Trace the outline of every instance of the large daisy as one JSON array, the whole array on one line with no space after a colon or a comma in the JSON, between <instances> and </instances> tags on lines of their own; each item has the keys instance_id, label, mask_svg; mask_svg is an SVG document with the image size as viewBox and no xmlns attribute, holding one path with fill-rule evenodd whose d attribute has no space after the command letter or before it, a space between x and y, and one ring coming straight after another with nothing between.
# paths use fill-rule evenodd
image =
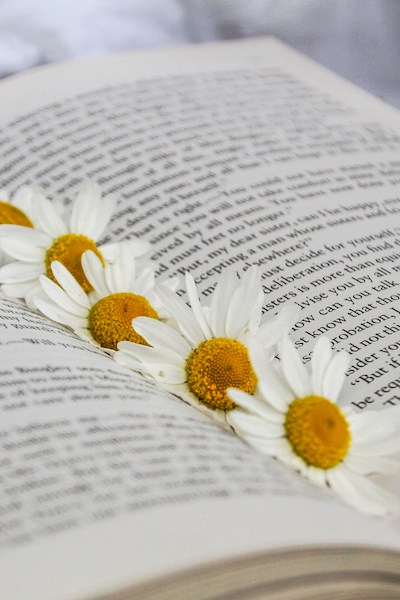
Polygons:
<instances>
[{"instance_id":1,"label":"large daisy","mask_svg":"<svg viewBox=\"0 0 400 600\"><path fill-rule=\"evenodd\" d=\"M115 254L113 262L104 267L100 258L90 250L82 254L82 266L85 277L93 290L87 293L70 272L58 261L54 261L51 266L55 282L43 274L39 277L44 295L33 296L32 303L47 317L71 328L76 334L98 346L116 351L118 341L127 340L141 344L146 342L132 327L132 319L140 315L158 319L160 307L154 292L154 270L148 267L137 271L134 257L129 243L122 243Z\"/></svg>"},{"instance_id":2,"label":"large daisy","mask_svg":"<svg viewBox=\"0 0 400 600\"><path fill-rule=\"evenodd\" d=\"M29 304L29 298L40 290L39 277L43 274L55 281L51 266L54 261L62 263L70 272L85 291L90 291L91 286L83 271L81 263L81 255L87 250L94 252L104 264L106 247L98 248L96 244L108 223L115 206L114 200L109 197L102 199L100 189L96 184L90 183L81 188L76 199L69 219L63 218L53 203L48 200L39 190L32 193L32 210L36 220L37 228L6 226L0 228L0 247L15 260L0 269L0 281L3 292L10 296L24 298ZM138 242L137 253L147 250Z\"/></svg>"},{"instance_id":3,"label":"large daisy","mask_svg":"<svg viewBox=\"0 0 400 600\"><path fill-rule=\"evenodd\" d=\"M17 191L12 198L5 189L0 189L0 226L8 225L19 226L30 228L34 228L34 219L32 215L31 205L32 189L28 186L22 186ZM0 249L0 267L7 261L7 254Z\"/></svg>"},{"instance_id":4,"label":"large daisy","mask_svg":"<svg viewBox=\"0 0 400 600\"><path fill-rule=\"evenodd\" d=\"M280 362L277 368L272 368L261 347L253 343L250 350L254 370L258 378L257 396L250 395L238 389L228 391L228 396L239 406L226 417L237 434L262 453L277 458L319 486L330 488L351 505L371 514L378 515L394 512L397 508L398 500L364 476L371 474L387 473L397 467L398 462L386 456L400 451L400 437L391 414L386 412L369 411L365 413L354 413L349 407L339 407L337 401L349 362L349 356L346 352L332 353L329 340L324 336L316 343L312 357L310 373L303 364L292 343L285 337L279 344Z\"/></svg>"},{"instance_id":5,"label":"large daisy","mask_svg":"<svg viewBox=\"0 0 400 600\"><path fill-rule=\"evenodd\" d=\"M212 294L210 305L206 307L201 305L193 278L190 274L186 273L186 287L191 308L175 294L161 286L157 290L158 297L174 319L175 327L143 317L136 318L133 323L134 329L148 341L149 347L127 342L120 342L115 357L118 362L134 370L147 374L193 405L218 419L225 419L224 413L235 406L225 393L228 387L237 387L252 395L257 388L257 378L250 361L247 346L249 340L257 334L265 346L272 347L290 327L293 319L293 310L288 308L265 324L260 325L262 311L263 295L259 272L252 266L239 282L235 272L226 269Z\"/></svg>"}]
</instances>

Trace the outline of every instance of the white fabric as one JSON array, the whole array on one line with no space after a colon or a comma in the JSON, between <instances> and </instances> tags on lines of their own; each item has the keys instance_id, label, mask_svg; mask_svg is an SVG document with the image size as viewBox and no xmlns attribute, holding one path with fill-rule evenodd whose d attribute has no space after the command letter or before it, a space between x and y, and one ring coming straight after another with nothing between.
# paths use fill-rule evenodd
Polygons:
<instances>
[{"instance_id":1,"label":"white fabric","mask_svg":"<svg viewBox=\"0 0 400 600\"><path fill-rule=\"evenodd\" d=\"M0 77L43 63L81 56L142 47L148 47L273 34L358 84L400 107L400 72L397 66L400 58L400 0L33 0L0 0Z\"/></svg>"},{"instance_id":2,"label":"white fabric","mask_svg":"<svg viewBox=\"0 0 400 600\"><path fill-rule=\"evenodd\" d=\"M86 55L92 55L138 47L156 46L184 42L183 11L176 0L9 0L0 0L0 75L4 75L44 63Z\"/></svg>"}]
</instances>

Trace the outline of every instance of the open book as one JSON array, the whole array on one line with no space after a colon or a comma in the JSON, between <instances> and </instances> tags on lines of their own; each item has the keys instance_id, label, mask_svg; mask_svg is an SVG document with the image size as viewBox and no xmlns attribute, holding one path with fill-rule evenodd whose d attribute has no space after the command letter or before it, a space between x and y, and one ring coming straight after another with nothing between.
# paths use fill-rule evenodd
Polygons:
<instances>
[{"instance_id":1,"label":"open book","mask_svg":"<svg viewBox=\"0 0 400 600\"><path fill-rule=\"evenodd\" d=\"M239 272L255 263L261 268L265 295L264 313L274 314L289 301L298 306L300 314L290 334L306 363L317 339L328 333L334 348L347 350L353 357L342 397L357 411L390 410L400 402L400 113L275 41L268 39L111 56L50 66L7 80L0 85L1 186L13 192L22 184L39 184L50 198L67 207L85 179L97 180L104 192L118 195L119 204L104 242L138 238L150 242L160 277L192 273L205 301L225 268L233 264ZM344 505L326 490L316 489L275 461L264 458L231 433L149 381L124 369L106 354L4 295L0 301L1 361L0 418L0 595L3 600L69 600L162 598L399 598L400 529L397 522L369 518ZM399 480L388 479L387 485L395 490Z\"/></svg>"}]
</instances>

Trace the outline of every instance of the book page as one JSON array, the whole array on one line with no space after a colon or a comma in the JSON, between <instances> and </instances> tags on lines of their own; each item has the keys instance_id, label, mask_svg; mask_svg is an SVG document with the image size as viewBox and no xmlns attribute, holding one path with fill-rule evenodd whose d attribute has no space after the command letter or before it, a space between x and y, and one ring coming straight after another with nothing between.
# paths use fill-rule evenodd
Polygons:
<instances>
[{"instance_id":1,"label":"book page","mask_svg":"<svg viewBox=\"0 0 400 600\"><path fill-rule=\"evenodd\" d=\"M292 334L306 361L318 336L328 332L336 348L351 351L354 361L346 384L348 400L360 411L370 406L390 408L396 401L398 259L395 217L398 210L400 119L395 111L272 40L110 57L44 68L0 84L2 185L13 192L23 183L40 184L51 198L67 207L84 180L93 179L120 201L104 242L138 237L150 241L160 277L192 271L203 299L207 299L224 268L233 265L240 271L252 264L260 265L266 297L264 309L267 318L290 300L299 306L299 317ZM357 514L248 449L242 442L148 382L129 374L102 353L4 298L1 321L4 379L9 388L1 399L6 495L1 582L17 598L65 598L88 597L207 561L265 549L317 543L365 543L398 547L398 534ZM25 577L19 577L17 566L24 564ZM24 97L23 111L16 99Z\"/></svg>"},{"instance_id":2,"label":"book page","mask_svg":"<svg viewBox=\"0 0 400 600\"><path fill-rule=\"evenodd\" d=\"M136 237L148 239L154 248L152 255L159 264L158 275L183 275L187 269L193 273L203 298L207 300L222 270L234 264L239 271L254 263L261 267L266 298L264 312L273 314L289 301L298 304L300 315L292 334L306 361L317 338L325 333L331 336L334 348L350 351L353 357L346 392L356 410L389 407L400 403L398 316L400 256L396 219L400 209L398 194L400 179L400 119L396 111L278 43L257 41L222 46L221 52L213 45L165 52L165 70L161 69L156 54L126 55L49 67L6 82L2 96L2 185L14 189L24 183L40 184L53 199L68 205L82 182L89 178L99 182L105 193L115 193L120 202L104 242ZM32 82L36 82L22 115L11 100Z\"/></svg>"}]
</instances>

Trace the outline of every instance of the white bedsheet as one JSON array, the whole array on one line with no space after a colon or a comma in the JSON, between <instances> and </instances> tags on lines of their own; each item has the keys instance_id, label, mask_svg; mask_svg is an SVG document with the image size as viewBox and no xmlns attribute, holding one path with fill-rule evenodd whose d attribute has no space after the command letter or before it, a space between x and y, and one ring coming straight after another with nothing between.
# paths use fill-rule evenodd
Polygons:
<instances>
[{"instance_id":1,"label":"white bedsheet","mask_svg":"<svg viewBox=\"0 0 400 600\"><path fill-rule=\"evenodd\" d=\"M178 2L174 0L0 0L0 75L10 74L39 64L81 56L140 47L167 45L184 41L183 11Z\"/></svg>"},{"instance_id":2,"label":"white bedsheet","mask_svg":"<svg viewBox=\"0 0 400 600\"><path fill-rule=\"evenodd\" d=\"M40 64L70 58L119 50L260 35L273 34L358 84L400 107L400 0L0 0L0 76L11 74Z\"/></svg>"}]
</instances>

